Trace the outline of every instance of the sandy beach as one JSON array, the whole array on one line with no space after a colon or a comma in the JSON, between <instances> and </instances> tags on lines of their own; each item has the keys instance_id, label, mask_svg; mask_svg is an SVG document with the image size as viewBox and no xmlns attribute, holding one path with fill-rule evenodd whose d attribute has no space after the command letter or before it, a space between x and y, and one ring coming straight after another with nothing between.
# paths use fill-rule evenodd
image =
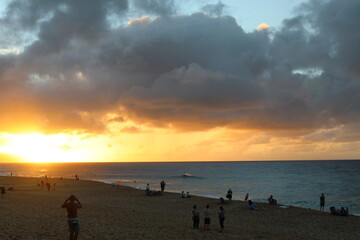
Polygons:
<instances>
[{"instance_id":1,"label":"sandy beach","mask_svg":"<svg viewBox=\"0 0 360 240\"><path fill-rule=\"evenodd\" d=\"M330 215L328 210L330 206L326 206L326 212L304 209L295 207L283 208L262 203L255 203L258 209L254 211L247 210L247 205L242 201L235 201L224 203L225 215L225 231L221 232L217 215L220 205L220 200L201 197L194 197L187 199L182 199L179 194L165 192L162 196L146 196L144 191L122 186L118 188L104 183L80 180L80 181L65 179L50 179L51 184L56 183L56 191L47 191L43 188L37 186L38 178L0 177L0 184L7 188L13 185L14 191L8 191L2 199L0 196L0 240L47 240L68 239L66 210L59 207L70 194L75 194L84 206L79 211L79 216L81 228L79 239L99 240L136 239L295 239L360 239L360 218L355 216L343 217ZM191 211L194 204L198 206L201 215L199 227L203 227L202 211L208 203L213 213L209 231L201 229L197 230L192 229Z\"/></svg>"}]
</instances>

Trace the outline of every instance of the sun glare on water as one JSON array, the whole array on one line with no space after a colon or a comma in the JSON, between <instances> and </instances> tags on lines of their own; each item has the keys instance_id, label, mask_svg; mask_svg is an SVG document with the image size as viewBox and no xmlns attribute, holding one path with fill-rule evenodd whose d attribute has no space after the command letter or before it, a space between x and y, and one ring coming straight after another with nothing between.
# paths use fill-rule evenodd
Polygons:
<instances>
[{"instance_id":1,"label":"sun glare on water","mask_svg":"<svg viewBox=\"0 0 360 240\"><path fill-rule=\"evenodd\" d=\"M69 145L69 137L65 134L48 135L35 133L37 134L18 134L14 135L10 134L7 134L3 136L6 140L3 144L0 145L0 153L4 153L9 154L20 157L23 161L30 162L40 163L49 162L69 162L80 161L81 157L79 154L71 149L71 145Z\"/></svg>"}]
</instances>

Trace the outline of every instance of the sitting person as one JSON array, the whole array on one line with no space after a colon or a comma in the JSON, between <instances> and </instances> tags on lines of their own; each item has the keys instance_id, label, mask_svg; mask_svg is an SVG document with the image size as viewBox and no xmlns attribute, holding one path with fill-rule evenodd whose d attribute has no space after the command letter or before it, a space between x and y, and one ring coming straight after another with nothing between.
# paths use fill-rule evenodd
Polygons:
<instances>
[{"instance_id":1,"label":"sitting person","mask_svg":"<svg viewBox=\"0 0 360 240\"><path fill-rule=\"evenodd\" d=\"M345 209L344 207L341 207L339 214L341 216L348 216L349 215L348 210L348 208Z\"/></svg>"},{"instance_id":2,"label":"sitting person","mask_svg":"<svg viewBox=\"0 0 360 240\"><path fill-rule=\"evenodd\" d=\"M161 196L161 191L154 191L153 194L155 196Z\"/></svg>"},{"instance_id":3,"label":"sitting person","mask_svg":"<svg viewBox=\"0 0 360 240\"><path fill-rule=\"evenodd\" d=\"M269 204L273 205L277 205L277 200L273 198L272 194L268 199Z\"/></svg>"},{"instance_id":4,"label":"sitting person","mask_svg":"<svg viewBox=\"0 0 360 240\"><path fill-rule=\"evenodd\" d=\"M227 193L226 198L229 198L227 199L232 200L232 191L230 188Z\"/></svg>"},{"instance_id":5,"label":"sitting person","mask_svg":"<svg viewBox=\"0 0 360 240\"><path fill-rule=\"evenodd\" d=\"M332 215L339 215L339 210L337 209L333 206L331 208L330 206L330 211Z\"/></svg>"},{"instance_id":6,"label":"sitting person","mask_svg":"<svg viewBox=\"0 0 360 240\"><path fill-rule=\"evenodd\" d=\"M191 198L191 197L188 191L185 195L185 198Z\"/></svg>"},{"instance_id":7,"label":"sitting person","mask_svg":"<svg viewBox=\"0 0 360 240\"><path fill-rule=\"evenodd\" d=\"M250 200L248 200L248 209L251 210L256 210L256 208L252 201Z\"/></svg>"},{"instance_id":8,"label":"sitting person","mask_svg":"<svg viewBox=\"0 0 360 240\"><path fill-rule=\"evenodd\" d=\"M182 191L181 196L181 198L186 198L186 193L185 195L184 191Z\"/></svg>"}]
</instances>

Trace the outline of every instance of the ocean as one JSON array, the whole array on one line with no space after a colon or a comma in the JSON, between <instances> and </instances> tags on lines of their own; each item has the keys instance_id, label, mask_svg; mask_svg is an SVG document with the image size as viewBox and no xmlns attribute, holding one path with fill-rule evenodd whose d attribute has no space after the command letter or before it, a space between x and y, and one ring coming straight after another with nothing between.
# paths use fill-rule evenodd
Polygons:
<instances>
[{"instance_id":1,"label":"ocean","mask_svg":"<svg viewBox=\"0 0 360 240\"><path fill-rule=\"evenodd\" d=\"M334 160L330 161L285 161L239 162L194 162L138 163L42 163L35 164L25 163L0 163L0 176L8 175L12 172L14 176L22 176L41 177L45 175L52 177L74 178L76 174L82 179L99 181L111 184L120 184L144 190L148 182L152 190L160 190L160 180L166 181L166 191L179 192L184 191L194 195L216 198L225 197L227 191L230 187L233 192L233 199L244 200L245 194L249 193L251 199L256 202L267 202L267 198L271 195L281 204L314 209L319 209L319 200L321 193L325 193L326 201L325 211L329 211L330 206L342 207L348 207L351 214L360 215L360 160Z\"/></svg>"}]
</instances>

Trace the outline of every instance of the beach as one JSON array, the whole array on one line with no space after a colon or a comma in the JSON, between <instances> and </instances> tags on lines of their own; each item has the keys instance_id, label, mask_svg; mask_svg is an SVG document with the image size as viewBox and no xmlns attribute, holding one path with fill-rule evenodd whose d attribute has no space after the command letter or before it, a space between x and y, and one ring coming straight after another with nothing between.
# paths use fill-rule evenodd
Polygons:
<instances>
[{"instance_id":1,"label":"beach","mask_svg":"<svg viewBox=\"0 0 360 240\"><path fill-rule=\"evenodd\" d=\"M37 186L39 178L7 177L0 177L0 185L7 187L14 187L14 191L8 191L0 201L0 240L47 240L68 239L67 215L66 210L61 208L61 204L72 194L76 195L84 207L79 210L79 215L81 230L79 239L99 240L136 239L360 239L360 218L355 216L342 217L338 216L332 216L327 209L331 206L326 206L325 212L295 207L272 206L264 203L255 203L258 209L254 211L247 210L247 204L242 201L228 201L222 205L218 199L193 196L187 199L182 199L179 194L166 192L166 188L162 196L146 196L145 191L123 186L118 186L92 181L53 178L49 179L52 184L56 182L56 191L48 191L44 188ZM203 225L202 211L208 203L213 213L209 231L201 229ZM196 204L200 213L200 229L192 230L191 209ZM225 208L225 230L221 233L217 215L220 205Z\"/></svg>"}]
</instances>

